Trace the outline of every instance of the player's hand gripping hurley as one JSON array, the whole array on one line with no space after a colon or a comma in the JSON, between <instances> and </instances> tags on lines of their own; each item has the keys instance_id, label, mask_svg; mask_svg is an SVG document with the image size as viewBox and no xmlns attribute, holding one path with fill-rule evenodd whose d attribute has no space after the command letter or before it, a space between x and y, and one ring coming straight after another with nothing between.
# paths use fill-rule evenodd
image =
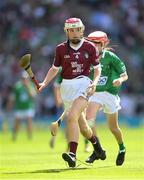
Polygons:
<instances>
[{"instance_id":1,"label":"player's hand gripping hurley","mask_svg":"<svg viewBox=\"0 0 144 180\"><path fill-rule=\"evenodd\" d=\"M21 68L23 68L28 74L32 80L35 85L36 85L37 89L41 88L40 87L40 86L37 79L36 78L32 70L30 63L31 58L31 54L24 54L26 55L22 56L19 63Z\"/></svg>"}]
</instances>

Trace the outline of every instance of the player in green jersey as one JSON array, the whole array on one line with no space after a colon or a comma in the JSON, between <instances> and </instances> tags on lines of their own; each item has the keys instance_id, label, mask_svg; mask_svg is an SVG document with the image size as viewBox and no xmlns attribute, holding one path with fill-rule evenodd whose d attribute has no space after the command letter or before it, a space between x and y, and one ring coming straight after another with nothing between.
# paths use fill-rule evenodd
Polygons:
<instances>
[{"instance_id":1,"label":"player in green jersey","mask_svg":"<svg viewBox=\"0 0 144 180\"><path fill-rule=\"evenodd\" d=\"M95 44L96 48L97 46L101 55L100 60L101 67L102 69L101 76L97 85L95 94L89 98L89 104L86 111L86 118L91 128L95 131L96 137L97 135L95 128L96 127L95 122L96 115L99 110L103 110L103 111L107 116L108 125L110 130L115 137L117 142L119 146L119 151L116 160L116 165L120 166L121 165L122 165L125 159L126 147L125 149L124 143L123 136L120 128L118 124L118 112L121 108L120 103L120 99L118 95L118 93L123 82L127 80L128 78L125 65L122 60L107 47L109 43L109 38L108 40L107 34L101 31L95 31L89 35L87 39ZM85 161L88 163L92 163L96 160L98 160L97 156L95 152L93 152L91 156Z\"/></svg>"},{"instance_id":2,"label":"player in green jersey","mask_svg":"<svg viewBox=\"0 0 144 180\"><path fill-rule=\"evenodd\" d=\"M12 109L12 107L14 107L15 115L13 131L13 140L16 140L17 134L20 126L21 120L25 119L27 123L27 127L28 137L31 138L32 138L32 120L34 116L35 112L34 101L35 95L36 97L36 92L34 87L29 78L27 73L26 72L22 72L22 77L20 81L16 82L16 85L15 83L11 96L9 97L8 106L7 104L8 109Z\"/></svg>"}]
</instances>

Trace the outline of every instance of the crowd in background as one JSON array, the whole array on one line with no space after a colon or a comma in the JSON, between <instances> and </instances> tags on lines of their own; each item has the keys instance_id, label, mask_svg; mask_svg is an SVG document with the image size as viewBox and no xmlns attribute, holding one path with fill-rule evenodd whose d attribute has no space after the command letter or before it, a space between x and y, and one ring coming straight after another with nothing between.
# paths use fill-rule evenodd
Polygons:
<instances>
[{"instance_id":1,"label":"crowd in background","mask_svg":"<svg viewBox=\"0 0 144 180\"><path fill-rule=\"evenodd\" d=\"M43 0L39 1L33 0L6 0L0 2L0 83L0 107L3 112L5 109L5 104L15 82L20 79L21 74L21 70L18 63L20 57L26 53L32 53L32 67L39 81L41 82L45 76L53 61L54 57L54 53L56 45L66 40L63 29L65 20L70 17L77 17L81 18L85 25L85 36L94 31L97 30L105 31L110 38L112 47L118 55L125 63L128 71L129 79L123 86L121 93L121 103L123 108L121 113L126 116L131 116L144 117L144 87L143 83L144 71L144 49L143 51L144 43L144 0L79 0ZM37 115L41 116L46 115L54 115L56 112L55 102L53 94L53 84L51 83L49 87L44 90L41 94L37 96L36 103Z\"/></svg>"}]
</instances>

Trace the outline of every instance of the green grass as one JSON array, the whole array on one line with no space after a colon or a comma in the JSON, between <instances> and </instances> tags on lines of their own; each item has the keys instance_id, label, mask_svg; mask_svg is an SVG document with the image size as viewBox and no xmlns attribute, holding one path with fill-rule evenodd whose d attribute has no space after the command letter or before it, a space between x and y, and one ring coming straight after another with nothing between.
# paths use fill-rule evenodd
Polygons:
<instances>
[{"instance_id":1,"label":"green grass","mask_svg":"<svg viewBox=\"0 0 144 180\"><path fill-rule=\"evenodd\" d=\"M82 163L90 154L84 152L84 144L83 139L84 138L80 137L80 143L78 149L77 157L81 162L77 162L78 167L74 169L69 169L61 158L61 154L66 150L66 143L65 138L62 132L59 132L54 149L50 149L49 145L49 141L51 136L47 129L40 129L35 131L34 136L32 141L27 140L26 132L24 130L20 133L16 142L11 142L11 136L10 132L5 132L0 134L0 180L8 179L12 180L17 179L29 180L36 179L60 180L64 179L83 180L100 180L104 179L115 180L125 179L133 180L144 179L144 128L136 128L132 129L124 127L122 128L125 139L126 148L127 148L126 160L124 165L120 167L115 166L115 161L118 151L118 147L115 140L113 136L105 126L98 126L99 134L102 143L107 152L107 159L104 161L96 161L92 166L88 166Z\"/></svg>"}]
</instances>

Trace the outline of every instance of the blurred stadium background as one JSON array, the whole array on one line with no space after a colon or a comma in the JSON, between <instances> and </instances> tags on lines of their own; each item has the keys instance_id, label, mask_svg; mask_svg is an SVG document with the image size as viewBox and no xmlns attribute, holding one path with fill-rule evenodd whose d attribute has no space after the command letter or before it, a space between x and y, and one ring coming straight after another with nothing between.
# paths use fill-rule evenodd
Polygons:
<instances>
[{"instance_id":1,"label":"blurred stadium background","mask_svg":"<svg viewBox=\"0 0 144 180\"><path fill-rule=\"evenodd\" d=\"M105 31L111 39L111 44L115 51L124 61L127 67L129 79L123 86L120 96L121 96L121 101L122 109L120 112L120 121L130 127L138 127L144 125L144 87L143 83L144 71L144 10L144 0L129 0L131 1L123 0L43 0L39 1L33 0L5 0L0 2L0 80L0 129L11 128L11 123L12 115L9 119L6 109L7 98L11 92L14 83L20 78L21 70L19 67L18 62L20 56L26 53L32 53L32 66L39 81L42 81L53 61L55 48L58 43L66 40L63 30L64 21L69 17L78 17L82 19L86 27L85 35L87 35L91 32L97 30ZM53 94L53 83L51 83L49 87L44 90L36 99L36 115L34 121L41 123L50 123L50 121L56 118L57 111ZM103 122L103 115L99 114L98 122Z\"/></svg>"}]
</instances>

